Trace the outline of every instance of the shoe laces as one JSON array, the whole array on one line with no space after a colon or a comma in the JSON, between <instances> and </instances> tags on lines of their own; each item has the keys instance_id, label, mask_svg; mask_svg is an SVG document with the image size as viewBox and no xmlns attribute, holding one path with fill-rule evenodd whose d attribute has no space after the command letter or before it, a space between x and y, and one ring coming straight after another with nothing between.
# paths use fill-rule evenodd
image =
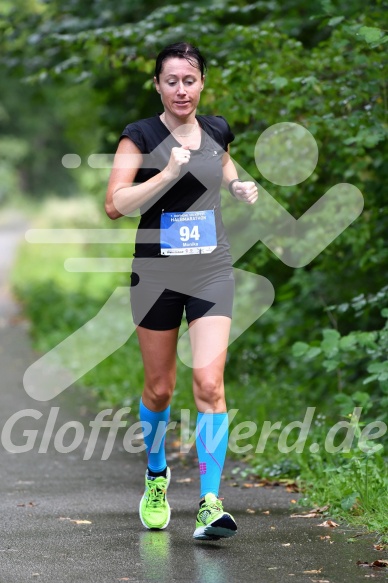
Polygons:
<instances>
[{"instance_id":1,"label":"shoe laces","mask_svg":"<svg viewBox=\"0 0 388 583\"><path fill-rule=\"evenodd\" d=\"M220 498L214 501L206 504L206 503L201 506L201 510L207 509L208 510L224 511L223 510L223 506Z\"/></svg>"},{"instance_id":2,"label":"shoe laces","mask_svg":"<svg viewBox=\"0 0 388 583\"><path fill-rule=\"evenodd\" d=\"M148 481L147 505L154 507L159 506L163 504L165 500L166 488L152 481L150 485Z\"/></svg>"}]
</instances>

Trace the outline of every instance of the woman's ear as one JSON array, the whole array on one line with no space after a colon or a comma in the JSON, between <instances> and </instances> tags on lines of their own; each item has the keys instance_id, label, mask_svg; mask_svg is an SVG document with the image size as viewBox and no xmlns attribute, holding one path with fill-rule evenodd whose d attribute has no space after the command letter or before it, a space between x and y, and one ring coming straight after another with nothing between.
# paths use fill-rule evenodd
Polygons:
<instances>
[{"instance_id":1,"label":"woman's ear","mask_svg":"<svg viewBox=\"0 0 388 583\"><path fill-rule=\"evenodd\" d=\"M205 76L203 76L201 80L202 84L201 87L201 91L203 90L205 81Z\"/></svg>"},{"instance_id":2,"label":"woman's ear","mask_svg":"<svg viewBox=\"0 0 388 583\"><path fill-rule=\"evenodd\" d=\"M155 76L154 75L153 81L157 92L160 94L160 87L158 82Z\"/></svg>"}]
</instances>

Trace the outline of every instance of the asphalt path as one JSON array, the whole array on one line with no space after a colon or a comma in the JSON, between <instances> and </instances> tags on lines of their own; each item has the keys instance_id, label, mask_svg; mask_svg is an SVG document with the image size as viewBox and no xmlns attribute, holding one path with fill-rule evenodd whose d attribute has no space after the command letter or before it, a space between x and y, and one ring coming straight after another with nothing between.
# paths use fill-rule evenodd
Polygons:
<instances>
[{"instance_id":1,"label":"asphalt path","mask_svg":"<svg viewBox=\"0 0 388 583\"><path fill-rule=\"evenodd\" d=\"M321 527L324 518L293 518L290 514L304 510L294 510L297 494L278 488L247 486L232 473L235 461L227 460L220 494L224 499L224 507L235 516L239 533L232 539L214 542L193 541L199 486L199 480L194 451L187 456L181 454L178 445L171 443L168 456L173 478L168 492L173 515L169 527L163 531L146 531L138 518L138 503L143 491L145 460L143 453L128 453L123 447L124 429L119 430L108 459L101 459L108 441L108 428L100 428L95 446L91 448L91 423L97 414L96 406L79 387L72 387L50 402L34 401L23 389L23 373L39 356L32 350L28 326L12 296L8 281L16 249L26 227L22 220L13 217L0 227L0 416L2 431L0 450L0 583L22 583L33 581L52 583L113 583L119 581L158 583L181 581L197 583L261 582L265 583L302 582L356 583L360 581L386 579L386 571L357 567L357 560L370 562L382 557L373 547L373 537L361 536L345 526L334 528ZM70 451L57 451L69 447L78 430L79 446ZM88 450L90 459L84 459Z\"/></svg>"}]
</instances>

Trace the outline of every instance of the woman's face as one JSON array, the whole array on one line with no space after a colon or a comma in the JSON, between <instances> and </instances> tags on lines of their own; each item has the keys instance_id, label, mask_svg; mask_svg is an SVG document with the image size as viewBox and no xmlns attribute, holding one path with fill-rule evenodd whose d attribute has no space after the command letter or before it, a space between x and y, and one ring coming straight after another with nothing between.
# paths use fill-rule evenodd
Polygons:
<instances>
[{"instance_id":1,"label":"woman's face","mask_svg":"<svg viewBox=\"0 0 388 583\"><path fill-rule=\"evenodd\" d=\"M166 112L169 112L176 117L182 118L186 118L195 111L199 102L201 92L204 82L204 76L202 79L200 70L192 65L184 58L171 57L163 62L162 70L159 77L159 83L154 77L154 82L157 90L160 94Z\"/></svg>"}]
</instances>

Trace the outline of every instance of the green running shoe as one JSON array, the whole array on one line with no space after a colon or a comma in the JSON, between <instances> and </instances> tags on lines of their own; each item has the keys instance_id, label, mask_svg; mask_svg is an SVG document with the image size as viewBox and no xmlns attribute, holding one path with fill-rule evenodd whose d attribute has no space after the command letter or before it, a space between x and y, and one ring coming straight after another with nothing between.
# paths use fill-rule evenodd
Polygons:
<instances>
[{"instance_id":1,"label":"green running shoe","mask_svg":"<svg viewBox=\"0 0 388 583\"><path fill-rule=\"evenodd\" d=\"M193 538L201 540L217 540L221 538L227 538L235 535L237 530L237 526L232 516L223 510L222 502L212 493L205 494L205 501L201 506L197 515L196 526L193 536Z\"/></svg>"},{"instance_id":2,"label":"green running shoe","mask_svg":"<svg viewBox=\"0 0 388 583\"><path fill-rule=\"evenodd\" d=\"M139 505L139 514L142 524L148 529L162 529L166 528L170 520L170 507L167 498L167 489L170 483L171 473L167 466L167 473L166 477L160 476L153 479L149 479L147 470L145 477L145 491Z\"/></svg>"}]
</instances>

